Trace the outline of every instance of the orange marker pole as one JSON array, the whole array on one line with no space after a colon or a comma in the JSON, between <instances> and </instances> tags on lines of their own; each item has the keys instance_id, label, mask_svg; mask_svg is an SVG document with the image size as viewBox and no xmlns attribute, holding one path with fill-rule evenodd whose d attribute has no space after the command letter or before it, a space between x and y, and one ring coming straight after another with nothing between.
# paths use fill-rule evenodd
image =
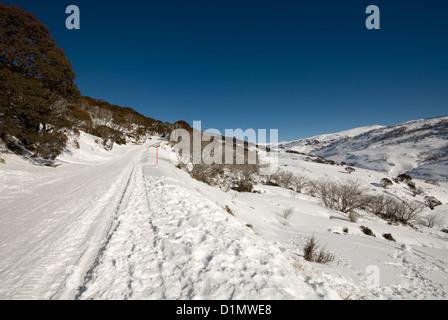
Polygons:
<instances>
[{"instance_id":1,"label":"orange marker pole","mask_svg":"<svg viewBox=\"0 0 448 320\"><path fill-rule=\"evenodd\" d=\"M157 151L156 160L156 164L158 164L158 152L159 148L157 146Z\"/></svg>"}]
</instances>

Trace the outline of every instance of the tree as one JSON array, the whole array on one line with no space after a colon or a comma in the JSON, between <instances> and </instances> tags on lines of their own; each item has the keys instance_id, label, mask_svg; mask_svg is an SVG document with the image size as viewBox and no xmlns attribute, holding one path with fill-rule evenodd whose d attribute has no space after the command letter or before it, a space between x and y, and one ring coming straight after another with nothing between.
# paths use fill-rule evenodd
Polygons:
<instances>
[{"instance_id":1,"label":"tree","mask_svg":"<svg viewBox=\"0 0 448 320\"><path fill-rule=\"evenodd\" d=\"M75 76L71 63L67 59L63 50L55 44L55 40L51 38L48 28L44 25L32 14L14 5L6 6L0 3L0 114L4 114L0 125L1 137L5 142L10 140L10 136L17 137L23 146L37 155L47 158L54 158L61 150L65 146L66 138L62 137L65 126L69 125L64 116L66 103L60 103L61 100L72 100L79 97L79 92L74 82Z\"/></svg>"},{"instance_id":2,"label":"tree","mask_svg":"<svg viewBox=\"0 0 448 320\"><path fill-rule=\"evenodd\" d=\"M325 207L345 213L351 213L358 209L363 208L367 203L369 199L365 196L366 190L358 181L353 181L349 180L344 182L338 182L323 180L318 183L318 194L324 203Z\"/></svg>"},{"instance_id":3,"label":"tree","mask_svg":"<svg viewBox=\"0 0 448 320\"><path fill-rule=\"evenodd\" d=\"M291 185L297 193L301 193L304 188L308 186L309 186L309 180L305 177L301 175L295 175L290 183Z\"/></svg>"}]
</instances>

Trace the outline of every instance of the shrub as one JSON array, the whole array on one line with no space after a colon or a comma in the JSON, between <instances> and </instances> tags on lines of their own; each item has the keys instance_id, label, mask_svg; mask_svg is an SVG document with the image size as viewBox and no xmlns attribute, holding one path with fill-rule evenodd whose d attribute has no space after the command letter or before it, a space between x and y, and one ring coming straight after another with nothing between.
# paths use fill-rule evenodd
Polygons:
<instances>
[{"instance_id":1,"label":"shrub","mask_svg":"<svg viewBox=\"0 0 448 320\"><path fill-rule=\"evenodd\" d=\"M348 233L349 231L350 230L346 227L344 227L343 230L344 233Z\"/></svg>"},{"instance_id":2,"label":"shrub","mask_svg":"<svg viewBox=\"0 0 448 320\"><path fill-rule=\"evenodd\" d=\"M325 264L334 261L335 257L331 252L324 250L320 250L319 252L319 247L318 243L313 235L312 237L308 239L303 250L304 254L304 259L310 262L314 262L322 264Z\"/></svg>"},{"instance_id":3,"label":"shrub","mask_svg":"<svg viewBox=\"0 0 448 320\"><path fill-rule=\"evenodd\" d=\"M288 188L291 184L294 178L294 174L292 172L286 171L282 171L280 172L279 172L272 177L272 179L276 181L279 186L284 188Z\"/></svg>"},{"instance_id":4,"label":"shrub","mask_svg":"<svg viewBox=\"0 0 448 320\"><path fill-rule=\"evenodd\" d=\"M306 177L299 175L295 175L291 181L291 183L290 183L293 188L297 193L301 193L305 187L309 186L309 181Z\"/></svg>"},{"instance_id":5,"label":"shrub","mask_svg":"<svg viewBox=\"0 0 448 320\"><path fill-rule=\"evenodd\" d=\"M368 197L367 209L372 213L379 216L388 221L393 222L400 222L404 224L409 224L417 220L419 215L423 211L423 206L416 202L412 202L408 203L394 198L389 196L379 195L381 196L372 196Z\"/></svg>"},{"instance_id":6,"label":"shrub","mask_svg":"<svg viewBox=\"0 0 448 320\"><path fill-rule=\"evenodd\" d=\"M443 215L437 213L431 212L423 217L422 218L422 224L429 228L432 228L436 226L441 223L443 219Z\"/></svg>"},{"instance_id":7,"label":"shrub","mask_svg":"<svg viewBox=\"0 0 448 320\"><path fill-rule=\"evenodd\" d=\"M411 181L412 181L412 177L410 175L406 174L401 174L395 179L399 182L403 182L408 183Z\"/></svg>"},{"instance_id":8,"label":"shrub","mask_svg":"<svg viewBox=\"0 0 448 320\"><path fill-rule=\"evenodd\" d=\"M415 183L416 182L411 181L407 183L409 189L414 197L416 197L418 195L422 195L424 192L422 188L418 188Z\"/></svg>"},{"instance_id":9,"label":"shrub","mask_svg":"<svg viewBox=\"0 0 448 320\"><path fill-rule=\"evenodd\" d=\"M392 234L388 233L390 234L383 234L383 237L388 240L391 241L395 242L397 241L393 238Z\"/></svg>"},{"instance_id":10,"label":"shrub","mask_svg":"<svg viewBox=\"0 0 448 320\"><path fill-rule=\"evenodd\" d=\"M348 173L349 174L350 174L356 171L353 167L346 167L345 169Z\"/></svg>"},{"instance_id":11,"label":"shrub","mask_svg":"<svg viewBox=\"0 0 448 320\"><path fill-rule=\"evenodd\" d=\"M316 197L316 195L318 192L318 185L319 185L318 181L310 180L306 189L307 190L306 192L309 196L314 197Z\"/></svg>"},{"instance_id":12,"label":"shrub","mask_svg":"<svg viewBox=\"0 0 448 320\"><path fill-rule=\"evenodd\" d=\"M393 185L393 183L390 179L386 178L383 178L381 181L382 186L385 190L386 189L391 186Z\"/></svg>"},{"instance_id":13,"label":"shrub","mask_svg":"<svg viewBox=\"0 0 448 320\"><path fill-rule=\"evenodd\" d=\"M365 196L366 189L361 187L361 184L357 181L348 180L344 182L336 182L325 180L323 180L318 183L317 189L317 193L324 203L325 206L331 209L346 213L352 212L365 206L367 199Z\"/></svg>"},{"instance_id":14,"label":"shrub","mask_svg":"<svg viewBox=\"0 0 448 320\"><path fill-rule=\"evenodd\" d=\"M360 228L363 233L369 236L376 237L372 230L370 228L363 226L360 227Z\"/></svg>"},{"instance_id":15,"label":"shrub","mask_svg":"<svg viewBox=\"0 0 448 320\"><path fill-rule=\"evenodd\" d=\"M438 181L436 180L425 180L425 183L432 184L432 185L440 187L440 185Z\"/></svg>"},{"instance_id":16,"label":"shrub","mask_svg":"<svg viewBox=\"0 0 448 320\"><path fill-rule=\"evenodd\" d=\"M432 210L436 209L434 208L441 205L442 205L442 201L441 203L439 200L432 196L426 196L424 199L424 201L425 205L429 207Z\"/></svg>"}]
</instances>

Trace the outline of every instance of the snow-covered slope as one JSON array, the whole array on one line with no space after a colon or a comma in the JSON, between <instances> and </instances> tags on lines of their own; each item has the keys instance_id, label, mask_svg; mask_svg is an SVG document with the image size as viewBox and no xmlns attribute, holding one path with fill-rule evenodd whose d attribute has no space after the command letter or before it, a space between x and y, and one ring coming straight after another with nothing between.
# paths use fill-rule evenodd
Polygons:
<instances>
[{"instance_id":1,"label":"snow-covered slope","mask_svg":"<svg viewBox=\"0 0 448 320\"><path fill-rule=\"evenodd\" d=\"M258 184L255 193L226 192L192 179L188 173L175 167L171 162L173 151L166 142L154 138L141 145L116 146L109 152L92 136L83 133L72 138L65 153L57 159L58 167L37 166L11 154L2 154L7 163L0 166L0 299L298 299L448 299L448 235L440 231L448 221L442 219L437 228L391 225L378 217L365 214L355 223L349 222L347 215L325 208L319 199L285 189ZM357 179L373 193L384 193L408 201L423 201L423 196L412 197L404 184L395 184L386 191L377 185L385 173L359 168L349 176L341 167L307 161L307 157L282 151L279 155L280 168L314 179ZM335 260L326 266L304 261L303 248L307 239L314 235L321 246L335 254ZM416 180L417 186L444 203L433 211L445 219L448 206L448 193L444 184L440 187ZM376 234L375 238L362 234L359 226L367 226ZM287 220L282 214L290 206L294 212ZM381 236L390 232L397 242L390 242ZM371 277L376 275L377 285L372 287ZM157 145L159 160L156 164Z\"/></svg>"},{"instance_id":2,"label":"snow-covered slope","mask_svg":"<svg viewBox=\"0 0 448 320\"><path fill-rule=\"evenodd\" d=\"M448 180L448 116L412 121L389 127L370 127L357 129L335 134L316 137L283 144L286 149L313 154L329 159L354 165L361 168L372 169L396 175L403 173L410 173L414 178L427 179L433 179L443 181Z\"/></svg>"}]
</instances>

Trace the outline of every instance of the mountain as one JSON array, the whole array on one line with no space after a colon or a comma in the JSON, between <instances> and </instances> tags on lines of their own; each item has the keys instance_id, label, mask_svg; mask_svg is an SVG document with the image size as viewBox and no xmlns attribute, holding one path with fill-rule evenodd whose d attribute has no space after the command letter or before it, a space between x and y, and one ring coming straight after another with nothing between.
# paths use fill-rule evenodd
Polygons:
<instances>
[{"instance_id":1,"label":"mountain","mask_svg":"<svg viewBox=\"0 0 448 320\"><path fill-rule=\"evenodd\" d=\"M406 173L416 178L443 181L448 180L448 115L434 118L416 120L388 127L379 126L365 127L332 134L318 136L280 144L279 147L287 150L308 153L338 162L342 162L362 168L375 170L395 175Z\"/></svg>"}]
</instances>

